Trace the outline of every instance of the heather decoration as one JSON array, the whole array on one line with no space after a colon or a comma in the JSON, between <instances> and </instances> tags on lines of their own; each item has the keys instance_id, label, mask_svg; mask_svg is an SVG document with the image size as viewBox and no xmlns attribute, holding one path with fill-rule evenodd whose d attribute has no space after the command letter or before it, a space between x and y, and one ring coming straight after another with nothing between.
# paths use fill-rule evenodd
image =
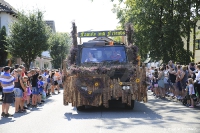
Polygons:
<instances>
[{"instance_id":1,"label":"heather decoration","mask_svg":"<svg viewBox=\"0 0 200 133\"><path fill-rule=\"evenodd\" d=\"M127 47L127 56L129 60L132 64L137 65L138 63L137 57L138 53L138 47L135 45L130 45L128 46Z\"/></svg>"},{"instance_id":2,"label":"heather decoration","mask_svg":"<svg viewBox=\"0 0 200 133\"><path fill-rule=\"evenodd\" d=\"M130 67L132 66L118 65L107 66L103 65L102 66L98 65L100 66L85 67L81 66L80 67L76 66L71 66L70 70L70 74L73 75L89 75L100 74L104 74L109 75L107 76L113 75L116 70L123 70L127 69L129 71L128 75L128 79L129 78L137 76L135 74L136 68L133 67L135 66Z\"/></svg>"},{"instance_id":3,"label":"heather decoration","mask_svg":"<svg viewBox=\"0 0 200 133\"><path fill-rule=\"evenodd\" d=\"M81 94L84 98L88 100L89 103L92 103L96 96L100 94L102 94L104 86L103 82L101 78L95 78L83 76L84 77L80 77L76 80L76 84L75 87ZM98 89L92 90L85 90L80 87L84 87L82 86L88 86L86 87L95 88L93 87L97 88ZM95 86L96 83L98 83L98 86L96 87Z\"/></svg>"},{"instance_id":4,"label":"heather decoration","mask_svg":"<svg viewBox=\"0 0 200 133\"><path fill-rule=\"evenodd\" d=\"M67 59L67 63L70 67L70 65L74 65L76 62L76 58L78 50L78 48L73 46L70 50L70 52Z\"/></svg>"},{"instance_id":5,"label":"heather decoration","mask_svg":"<svg viewBox=\"0 0 200 133\"><path fill-rule=\"evenodd\" d=\"M131 107L132 105L132 101L134 100L147 102L147 94L145 81L146 77L146 73L144 65L141 67L137 65L139 60L138 55L138 47L135 45L133 45L133 28L131 24L127 24L127 37L128 43L125 47L126 50L127 62L112 61L92 62L83 62L85 63L78 62L82 58L78 56L78 52L82 53L81 52L81 47L79 52L78 50L77 39L77 30L74 22L72 25L73 30L72 32L73 45L68 56L67 62L71 69L64 69L66 78L64 84L64 105L68 105L68 103L72 103L72 106L77 107L81 107L86 105L95 106L97 107L102 105L107 108L109 107L109 101L113 98L117 100L121 99L122 103L124 103ZM136 83L136 79L139 79L140 82ZM126 87L129 86L129 88Z\"/></svg>"}]
</instances>

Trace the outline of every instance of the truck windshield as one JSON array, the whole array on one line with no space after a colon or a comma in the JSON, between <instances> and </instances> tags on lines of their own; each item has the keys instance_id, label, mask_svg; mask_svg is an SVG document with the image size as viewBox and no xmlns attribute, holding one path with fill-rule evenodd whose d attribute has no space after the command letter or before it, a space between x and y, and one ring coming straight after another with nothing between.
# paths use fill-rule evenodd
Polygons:
<instances>
[{"instance_id":1,"label":"truck windshield","mask_svg":"<svg viewBox=\"0 0 200 133\"><path fill-rule=\"evenodd\" d=\"M94 62L98 63L101 62L108 62L119 61L120 63L124 62L123 63L127 62L125 48L123 47L115 46L113 47L104 47L88 48L83 48L82 50L81 59L81 63L88 62Z\"/></svg>"}]
</instances>

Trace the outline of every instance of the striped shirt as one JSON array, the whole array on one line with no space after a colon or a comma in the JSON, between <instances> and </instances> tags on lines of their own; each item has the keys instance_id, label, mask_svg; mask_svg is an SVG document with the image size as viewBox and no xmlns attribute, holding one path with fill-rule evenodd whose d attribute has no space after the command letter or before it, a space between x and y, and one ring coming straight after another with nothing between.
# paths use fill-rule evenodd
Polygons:
<instances>
[{"instance_id":1,"label":"striped shirt","mask_svg":"<svg viewBox=\"0 0 200 133\"><path fill-rule=\"evenodd\" d=\"M4 74L0 76L0 79L1 85L3 88L3 93L8 93L13 92L14 88L14 84L15 78L8 73L5 72Z\"/></svg>"}]
</instances>

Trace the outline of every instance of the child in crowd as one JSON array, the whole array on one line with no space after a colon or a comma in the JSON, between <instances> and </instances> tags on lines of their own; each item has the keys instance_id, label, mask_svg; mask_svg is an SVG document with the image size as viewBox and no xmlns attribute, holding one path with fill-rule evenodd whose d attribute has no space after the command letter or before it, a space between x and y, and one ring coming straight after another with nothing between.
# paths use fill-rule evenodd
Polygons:
<instances>
[{"instance_id":1,"label":"child in crowd","mask_svg":"<svg viewBox=\"0 0 200 133\"><path fill-rule=\"evenodd\" d=\"M189 93L191 101L191 106L188 107L193 108L194 106L194 102L193 98L195 97L194 84L193 79L191 78L188 79L189 89Z\"/></svg>"},{"instance_id":2,"label":"child in crowd","mask_svg":"<svg viewBox=\"0 0 200 133\"><path fill-rule=\"evenodd\" d=\"M52 94L50 94L51 90L51 79L50 75L48 75L47 82L47 92L46 92L48 97L49 96Z\"/></svg>"},{"instance_id":3,"label":"child in crowd","mask_svg":"<svg viewBox=\"0 0 200 133\"><path fill-rule=\"evenodd\" d=\"M23 82L24 86L26 89L24 92L23 96L23 100L26 101L27 101L27 90L28 84L27 86L28 78L29 77L25 76L23 78Z\"/></svg>"},{"instance_id":4,"label":"child in crowd","mask_svg":"<svg viewBox=\"0 0 200 133\"><path fill-rule=\"evenodd\" d=\"M39 75L38 78L38 82L37 82L39 94L38 92L38 104L40 105L43 103L41 101L42 95L44 88L44 84L42 75Z\"/></svg>"},{"instance_id":5,"label":"child in crowd","mask_svg":"<svg viewBox=\"0 0 200 133\"><path fill-rule=\"evenodd\" d=\"M158 83L158 72L156 68L155 71L153 74L153 78L152 83L154 90L154 92L157 98L159 96Z\"/></svg>"},{"instance_id":6,"label":"child in crowd","mask_svg":"<svg viewBox=\"0 0 200 133\"><path fill-rule=\"evenodd\" d=\"M30 89L31 83L31 75L32 77L31 73L33 72L29 71L27 73L28 78L27 83L27 107L30 107L31 106L30 101L32 92L31 94L31 87Z\"/></svg>"},{"instance_id":7,"label":"child in crowd","mask_svg":"<svg viewBox=\"0 0 200 133\"><path fill-rule=\"evenodd\" d=\"M186 89L186 96L187 102L186 106L190 107L189 106L191 105L190 100L189 89L189 85L187 81L186 84L187 85L185 91Z\"/></svg>"}]
</instances>

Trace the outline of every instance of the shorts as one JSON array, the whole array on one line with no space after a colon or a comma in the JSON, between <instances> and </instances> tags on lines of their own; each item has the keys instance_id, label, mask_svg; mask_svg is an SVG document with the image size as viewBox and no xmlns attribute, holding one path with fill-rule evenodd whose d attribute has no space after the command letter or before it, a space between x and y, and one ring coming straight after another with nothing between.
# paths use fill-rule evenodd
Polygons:
<instances>
[{"instance_id":1,"label":"shorts","mask_svg":"<svg viewBox=\"0 0 200 133\"><path fill-rule=\"evenodd\" d=\"M177 83L170 82L170 84L168 85L172 86L176 84Z\"/></svg>"},{"instance_id":2,"label":"shorts","mask_svg":"<svg viewBox=\"0 0 200 133\"><path fill-rule=\"evenodd\" d=\"M62 84L62 80L59 80L57 81L59 85Z\"/></svg>"},{"instance_id":3,"label":"shorts","mask_svg":"<svg viewBox=\"0 0 200 133\"><path fill-rule=\"evenodd\" d=\"M181 84L183 89L186 89L186 85L187 87L186 83L182 84L184 83Z\"/></svg>"},{"instance_id":4,"label":"shorts","mask_svg":"<svg viewBox=\"0 0 200 133\"><path fill-rule=\"evenodd\" d=\"M190 100L190 96L188 92L187 91L186 98L188 100Z\"/></svg>"},{"instance_id":5,"label":"shorts","mask_svg":"<svg viewBox=\"0 0 200 133\"><path fill-rule=\"evenodd\" d=\"M192 99L196 97L196 96L197 95L194 94L190 95L190 99L191 97Z\"/></svg>"},{"instance_id":6,"label":"shorts","mask_svg":"<svg viewBox=\"0 0 200 133\"><path fill-rule=\"evenodd\" d=\"M170 85L169 83L165 83L165 85L164 83L165 89L169 89Z\"/></svg>"},{"instance_id":7,"label":"shorts","mask_svg":"<svg viewBox=\"0 0 200 133\"><path fill-rule=\"evenodd\" d=\"M4 93L3 102L4 103L13 103L14 99L14 96L12 92L10 93Z\"/></svg>"},{"instance_id":8,"label":"shorts","mask_svg":"<svg viewBox=\"0 0 200 133\"><path fill-rule=\"evenodd\" d=\"M29 87L27 89L27 96L30 96L31 95L31 91Z\"/></svg>"},{"instance_id":9,"label":"shorts","mask_svg":"<svg viewBox=\"0 0 200 133\"><path fill-rule=\"evenodd\" d=\"M47 85L47 89L51 89L51 83L48 83Z\"/></svg>"},{"instance_id":10,"label":"shorts","mask_svg":"<svg viewBox=\"0 0 200 133\"><path fill-rule=\"evenodd\" d=\"M19 88L14 88L14 92L16 99L17 97L20 98L23 96L23 93L21 89Z\"/></svg>"},{"instance_id":11,"label":"shorts","mask_svg":"<svg viewBox=\"0 0 200 133\"><path fill-rule=\"evenodd\" d=\"M39 93L39 91L37 87L32 87L32 94L34 95L38 95Z\"/></svg>"},{"instance_id":12,"label":"shorts","mask_svg":"<svg viewBox=\"0 0 200 133\"><path fill-rule=\"evenodd\" d=\"M39 89L39 94L42 94L43 90L43 88L39 88L38 91Z\"/></svg>"},{"instance_id":13,"label":"shorts","mask_svg":"<svg viewBox=\"0 0 200 133\"><path fill-rule=\"evenodd\" d=\"M178 91L182 91L182 89L181 82L179 80L177 83L177 88L180 90Z\"/></svg>"},{"instance_id":14,"label":"shorts","mask_svg":"<svg viewBox=\"0 0 200 133\"><path fill-rule=\"evenodd\" d=\"M154 84L154 87L157 88L158 88L158 84Z\"/></svg>"},{"instance_id":15,"label":"shorts","mask_svg":"<svg viewBox=\"0 0 200 133\"><path fill-rule=\"evenodd\" d=\"M54 81L54 85L58 85L58 82L56 81Z\"/></svg>"}]
</instances>

